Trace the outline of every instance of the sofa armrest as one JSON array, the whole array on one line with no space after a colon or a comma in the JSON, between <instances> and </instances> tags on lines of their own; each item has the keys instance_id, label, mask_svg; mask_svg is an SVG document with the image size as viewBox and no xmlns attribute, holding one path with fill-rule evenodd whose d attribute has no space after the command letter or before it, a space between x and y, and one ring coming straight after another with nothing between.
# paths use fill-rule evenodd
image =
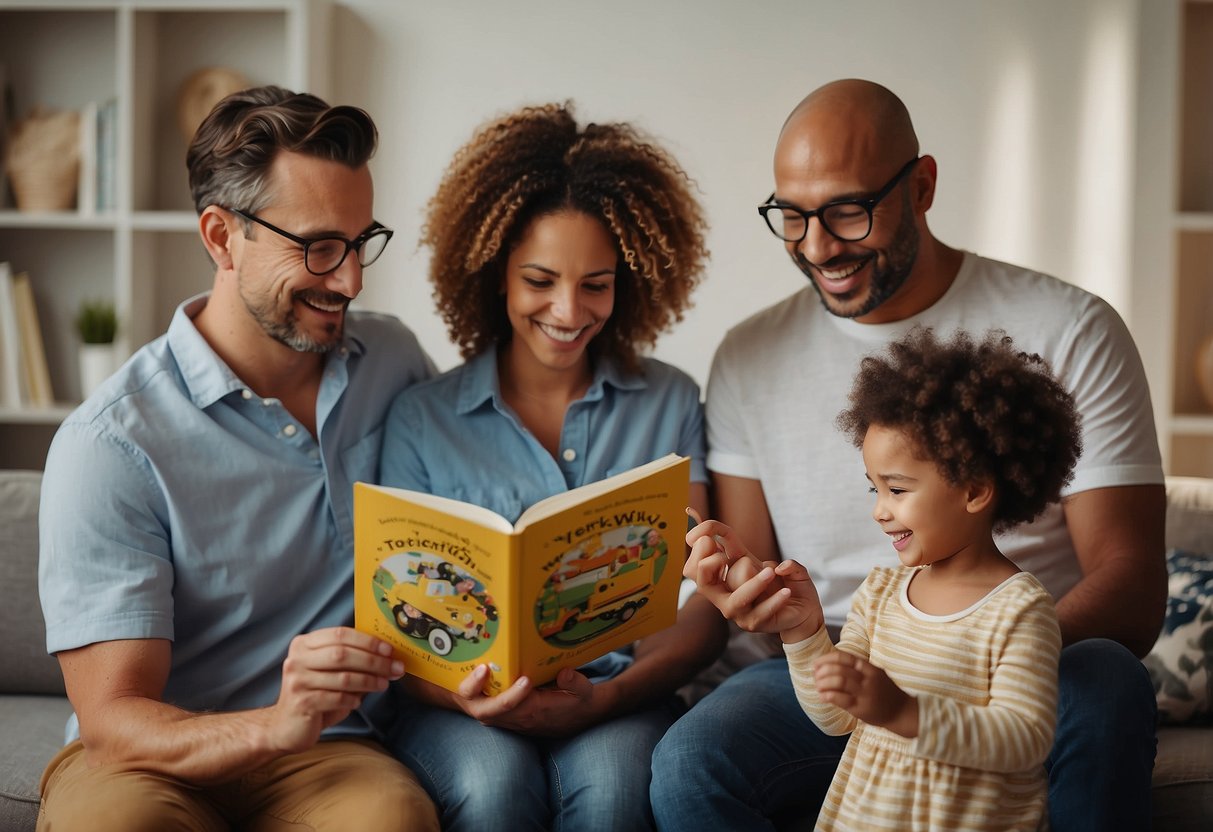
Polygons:
<instances>
[{"instance_id":1,"label":"sofa armrest","mask_svg":"<svg viewBox=\"0 0 1213 832\"><path fill-rule=\"evenodd\" d=\"M46 653L45 627L39 600L37 572L38 558L38 508L42 475L36 471L1 470L0 475L0 608L4 616L4 631L0 643L0 693L64 694L64 685L57 661Z\"/></svg>"}]
</instances>

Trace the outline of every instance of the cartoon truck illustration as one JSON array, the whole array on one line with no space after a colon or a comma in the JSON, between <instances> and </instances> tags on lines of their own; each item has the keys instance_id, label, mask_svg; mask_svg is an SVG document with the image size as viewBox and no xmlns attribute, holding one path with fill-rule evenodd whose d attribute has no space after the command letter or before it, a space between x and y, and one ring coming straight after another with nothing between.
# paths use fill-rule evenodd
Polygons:
<instances>
[{"instance_id":1,"label":"cartoon truck illustration","mask_svg":"<svg viewBox=\"0 0 1213 832\"><path fill-rule=\"evenodd\" d=\"M488 594L473 592L474 584L471 580L453 581L443 578L432 578L423 574L418 576L416 584L406 582L397 584L386 591L386 599L391 607L394 621L400 630L407 635L427 641L434 653L440 656L448 655L454 647L456 637L477 643L482 638L489 638L488 622L497 620L497 610Z\"/></svg>"},{"instance_id":2,"label":"cartoon truck illustration","mask_svg":"<svg viewBox=\"0 0 1213 832\"><path fill-rule=\"evenodd\" d=\"M567 564L554 575L537 602L536 617L540 635L546 639L575 627L579 621L594 619L615 620L618 624L629 620L648 600L649 590L657 578L653 571L660 559L654 558L638 559L634 553L620 546L605 557L598 555L573 564Z\"/></svg>"}]
</instances>

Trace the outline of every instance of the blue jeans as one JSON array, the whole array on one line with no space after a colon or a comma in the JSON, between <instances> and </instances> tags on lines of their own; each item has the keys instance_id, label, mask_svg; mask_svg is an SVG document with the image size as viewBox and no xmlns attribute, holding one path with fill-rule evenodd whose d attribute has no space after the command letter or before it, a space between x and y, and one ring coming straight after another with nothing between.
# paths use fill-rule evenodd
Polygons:
<instances>
[{"instance_id":1,"label":"blue jeans","mask_svg":"<svg viewBox=\"0 0 1213 832\"><path fill-rule=\"evenodd\" d=\"M818 812L848 737L828 737L816 729L797 703L784 658L775 658L747 667L725 681L672 726L654 751L651 801L659 830L777 829L786 824L801 826ZM1146 830L1150 823L1150 779L1154 762L1156 705L1152 686L1143 664L1116 642L1094 638L1063 649L1060 667L1059 717L1054 750L1047 764L1050 772L1050 821L1055 832L1078 830Z\"/></svg>"},{"instance_id":2,"label":"blue jeans","mask_svg":"<svg viewBox=\"0 0 1213 832\"><path fill-rule=\"evenodd\" d=\"M1088 639L1065 648L1061 653L1058 720L1054 745L1046 765L1050 774L1050 823L1055 832L1078 830L1149 830L1151 825L1151 778L1155 758L1157 706L1153 687L1145 666L1122 645L1106 639Z\"/></svg>"},{"instance_id":3,"label":"blue jeans","mask_svg":"<svg viewBox=\"0 0 1213 832\"><path fill-rule=\"evenodd\" d=\"M673 699L668 704L621 717L590 728L571 738L551 739L530 737L483 725L462 713L408 701L385 745L414 772L438 808L442 828L451 832L467 830L476 832L538 830L578 832L646 830L654 827L648 798L652 749L683 709Z\"/></svg>"}]
</instances>

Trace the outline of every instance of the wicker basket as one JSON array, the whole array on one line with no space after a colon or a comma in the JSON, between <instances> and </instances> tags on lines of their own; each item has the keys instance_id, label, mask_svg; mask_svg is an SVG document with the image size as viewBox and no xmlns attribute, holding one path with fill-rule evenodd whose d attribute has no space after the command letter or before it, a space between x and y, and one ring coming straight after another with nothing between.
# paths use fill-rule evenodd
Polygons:
<instances>
[{"instance_id":1,"label":"wicker basket","mask_svg":"<svg viewBox=\"0 0 1213 832\"><path fill-rule=\"evenodd\" d=\"M5 162L17 208L22 211L58 211L74 208L79 175L80 153L79 113L75 111L51 111L36 109L24 119L15 124L7 146Z\"/></svg>"}]
</instances>

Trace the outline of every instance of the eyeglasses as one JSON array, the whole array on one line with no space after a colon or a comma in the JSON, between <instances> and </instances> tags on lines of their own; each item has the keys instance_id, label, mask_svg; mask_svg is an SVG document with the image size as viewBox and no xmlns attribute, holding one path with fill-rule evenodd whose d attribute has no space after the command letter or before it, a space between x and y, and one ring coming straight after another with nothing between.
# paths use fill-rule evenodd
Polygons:
<instances>
[{"instance_id":1,"label":"eyeglasses","mask_svg":"<svg viewBox=\"0 0 1213 832\"><path fill-rule=\"evenodd\" d=\"M795 206L776 202L774 192L758 209L772 232L783 241L797 243L806 237L810 217L816 216L825 230L839 240L850 242L862 241L870 234L872 227L872 213L877 204L881 202L913 168L921 157L916 157L905 164L881 189L871 196L863 199L845 199L828 203L815 210L807 211Z\"/></svg>"},{"instance_id":2,"label":"eyeglasses","mask_svg":"<svg viewBox=\"0 0 1213 832\"><path fill-rule=\"evenodd\" d=\"M369 266L381 255L394 232L377 222L373 222L368 228L352 240L339 236L331 236L306 239L290 233L252 214L229 207L231 213L258 224L302 246L306 268L312 274L322 276L332 272L341 266L351 250L356 252L359 264L363 267Z\"/></svg>"}]
</instances>

